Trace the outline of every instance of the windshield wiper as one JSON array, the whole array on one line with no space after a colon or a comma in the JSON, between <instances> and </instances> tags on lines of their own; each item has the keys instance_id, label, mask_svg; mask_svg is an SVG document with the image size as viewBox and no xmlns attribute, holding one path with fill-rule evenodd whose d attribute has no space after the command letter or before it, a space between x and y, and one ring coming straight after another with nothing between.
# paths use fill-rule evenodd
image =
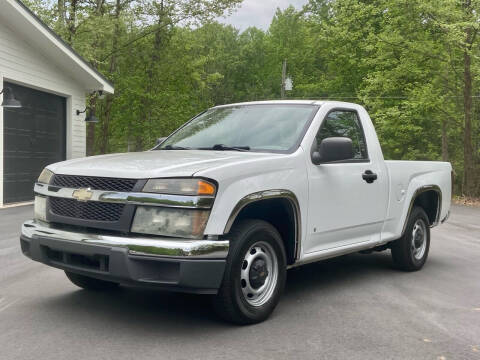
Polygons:
<instances>
[{"instance_id":1,"label":"windshield wiper","mask_svg":"<svg viewBox=\"0 0 480 360\"><path fill-rule=\"evenodd\" d=\"M248 146L227 146L223 144L216 144L211 147L207 148L199 148L202 150L211 150L226 151L230 150L237 151L245 152L250 150L250 147Z\"/></svg>"},{"instance_id":2,"label":"windshield wiper","mask_svg":"<svg viewBox=\"0 0 480 360\"><path fill-rule=\"evenodd\" d=\"M172 145L168 145L163 148L160 149L163 150L189 150L192 148L179 146Z\"/></svg>"}]
</instances>

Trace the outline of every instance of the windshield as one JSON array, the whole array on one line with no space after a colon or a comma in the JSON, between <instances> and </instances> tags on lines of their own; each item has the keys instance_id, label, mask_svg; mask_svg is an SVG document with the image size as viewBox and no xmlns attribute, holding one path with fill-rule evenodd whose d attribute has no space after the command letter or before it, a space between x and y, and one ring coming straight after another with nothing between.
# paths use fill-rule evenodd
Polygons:
<instances>
[{"instance_id":1,"label":"windshield","mask_svg":"<svg viewBox=\"0 0 480 360\"><path fill-rule=\"evenodd\" d=\"M318 106L306 105L285 105L281 104L271 105L244 105L211 109L195 118L177 131L154 150L196 149L209 150L228 150L247 151L286 152L294 150L298 145L306 130L310 121L318 110Z\"/></svg>"}]
</instances>

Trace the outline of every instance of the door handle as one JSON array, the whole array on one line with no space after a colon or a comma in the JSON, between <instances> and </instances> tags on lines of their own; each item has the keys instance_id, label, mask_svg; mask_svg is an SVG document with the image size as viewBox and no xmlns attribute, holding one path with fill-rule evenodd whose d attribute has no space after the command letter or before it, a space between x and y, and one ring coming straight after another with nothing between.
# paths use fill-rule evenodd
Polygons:
<instances>
[{"instance_id":1,"label":"door handle","mask_svg":"<svg viewBox=\"0 0 480 360\"><path fill-rule=\"evenodd\" d=\"M363 180L365 180L368 184L373 183L376 179L377 181L377 174L374 173L370 170L366 170L362 175Z\"/></svg>"}]
</instances>

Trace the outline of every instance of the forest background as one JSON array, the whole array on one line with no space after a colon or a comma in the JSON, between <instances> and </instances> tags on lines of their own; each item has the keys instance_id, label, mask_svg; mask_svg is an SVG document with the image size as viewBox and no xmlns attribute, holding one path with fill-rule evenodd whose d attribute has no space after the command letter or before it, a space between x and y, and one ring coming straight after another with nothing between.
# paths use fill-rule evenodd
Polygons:
<instances>
[{"instance_id":1,"label":"forest background","mask_svg":"<svg viewBox=\"0 0 480 360\"><path fill-rule=\"evenodd\" d=\"M369 111L376 127L386 159L451 161L455 172L455 194L480 197L480 35L480 1L470 0L310 0L301 10L291 7L277 10L267 30L251 27L243 31L216 21L220 16L227 16L241 4L241 0L23 0L36 14L115 85L115 94L99 98L92 95L87 104L101 121L97 124L87 124L87 155L144 150L151 148L159 137L166 136L194 115L213 105L245 101L281 98L282 62L287 60L287 71L295 86L285 94L288 99L331 99L361 103Z\"/></svg>"}]
</instances>

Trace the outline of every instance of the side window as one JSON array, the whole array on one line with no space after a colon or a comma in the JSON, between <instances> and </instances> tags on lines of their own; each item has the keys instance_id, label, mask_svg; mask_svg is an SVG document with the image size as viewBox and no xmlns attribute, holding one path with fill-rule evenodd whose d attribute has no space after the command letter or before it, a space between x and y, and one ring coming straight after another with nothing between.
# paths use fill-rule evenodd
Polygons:
<instances>
[{"instance_id":1,"label":"side window","mask_svg":"<svg viewBox=\"0 0 480 360\"><path fill-rule=\"evenodd\" d=\"M324 120L320 129L316 136L317 144L320 144L323 139L330 137L347 137L351 139L353 144L354 158L360 160L368 159L368 156L365 138L360 121L356 112L341 110L330 112Z\"/></svg>"}]
</instances>

